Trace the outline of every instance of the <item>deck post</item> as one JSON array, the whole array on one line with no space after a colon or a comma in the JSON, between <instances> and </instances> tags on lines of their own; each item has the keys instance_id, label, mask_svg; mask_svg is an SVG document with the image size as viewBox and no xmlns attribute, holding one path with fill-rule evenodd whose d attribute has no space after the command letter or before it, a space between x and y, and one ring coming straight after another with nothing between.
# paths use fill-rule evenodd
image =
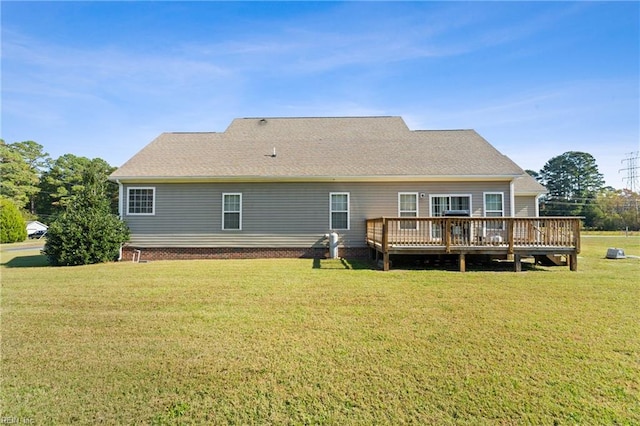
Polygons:
<instances>
[{"instance_id":1,"label":"deck post","mask_svg":"<svg viewBox=\"0 0 640 426\"><path fill-rule=\"evenodd\" d=\"M577 253L573 253L569 255L568 254L567 258L569 265L570 271L577 271L578 269Z\"/></svg>"},{"instance_id":2,"label":"deck post","mask_svg":"<svg viewBox=\"0 0 640 426\"><path fill-rule=\"evenodd\" d=\"M460 253L459 256L459 271L462 272L466 272L466 264L465 253Z\"/></svg>"},{"instance_id":3,"label":"deck post","mask_svg":"<svg viewBox=\"0 0 640 426\"><path fill-rule=\"evenodd\" d=\"M450 218L446 218L444 224L444 228L443 232L445 233L445 252L450 254L451 250L451 234L452 230L451 226L452 226Z\"/></svg>"},{"instance_id":4,"label":"deck post","mask_svg":"<svg viewBox=\"0 0 640 426\"><path fill-rule=\"evenodd\" d=\"M388 236L389 231L388 227L388 223L387 218L383 218L382 229L382 242L383 266L383 270L387 272L390 268L389 261Z\"/></svg>"},{"instance_id":5,"label":"deck post","mask_svg":"<svg viewBox=\"0 0 640 426\"><path fill-rule=\"evenodd\" d=\"M514 254L514 272L520 272L522 271L522 267L521 256L520 254Z\"/></svg>"},{"instance_id":6,"label":"deck post","mask_svg":"<svg viewBox=\"0 0 640 426\"><path fill-rule=\"evenodd\" d=\"M388 252L384 252L383 255L383 271L389 271L390 267L389 257L389 253Z\"/></svg>"},{"instance_id":7,"label":"deck post","mask_svg":"<svg viewBox=\"0 0 640 426\"><path fill-rule=\"evenodd\" d=\"M515 221L513 218L509 218L508 221L509 224L508 229L508 254L513 254L514 252L515 228Z\"/></svg>"}]
</instances>

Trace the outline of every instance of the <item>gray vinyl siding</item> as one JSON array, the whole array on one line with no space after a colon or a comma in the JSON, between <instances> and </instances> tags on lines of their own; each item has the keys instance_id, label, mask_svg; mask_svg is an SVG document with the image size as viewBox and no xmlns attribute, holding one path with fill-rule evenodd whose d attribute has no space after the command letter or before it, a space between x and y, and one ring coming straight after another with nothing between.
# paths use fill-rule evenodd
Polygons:
<instances>
[{"instance_id":1,"label":"gray vinyl siding","mask_svg":"<svg viewBox=\"0 0 640 426\"><path fill-rule=\"evenodd\" d=\"M125 208L124 218L131 230L131 244L142 247L312 247L326 244L323 238L329 231L329 194L333 192L348 192L350 196L350 229L336 231L341 235L343 245L350 247L365 247L365 220L370 218L398 216L398 192L419 192L419 216L430 216L430 195L472 195L472 216L483 216L483 192L504 192L505 216L511 215L509 208L509 182L433 182L421 183L409 182L404 183L217 183L125 185L123 194L127 195L127 187L155 187L155 214L147 216L128 215ZM222 193L242 193L242 230L222 230Z\"/></svg>"},{"instance_id":2,"label":"gray vinyl siding","mask_svg":"<svg viewBox=\"0 0 640 426\"><path fill-rule=\"evenodd\" d=\"M515 196L515 217L534 217L536 212L536 196Z\"/></svg>"}]
</instances>

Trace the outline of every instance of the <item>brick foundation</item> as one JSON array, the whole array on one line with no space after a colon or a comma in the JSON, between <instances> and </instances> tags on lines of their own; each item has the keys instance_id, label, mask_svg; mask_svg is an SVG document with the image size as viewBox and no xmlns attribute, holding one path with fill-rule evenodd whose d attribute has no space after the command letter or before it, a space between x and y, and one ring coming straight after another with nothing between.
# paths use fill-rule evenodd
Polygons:
<instances>
[{"instance_id":1,"label":"brick foundation","mask_svg":"<svg viewBox=\"0 0 640 426\"><path fill-rule=\"evenodd\" d=\"M123 254L122 261L132 261L134 254L134 250L140 250L140 260L144 261L165 260L223 259L247 259L270 258L325 258L329 257L329 252L327 248L265 248L261 247L251 248L234 248L230 247L220 248L203 248L199 247L185 248L162 248L158 247L148 248L143 248L131 246L127 246L123 248ZM369 256L369 249L365 247L349 248L340 247L339 252L339 256L344 258L355 259L367 259Z\"/></svg>"}]
</instances>

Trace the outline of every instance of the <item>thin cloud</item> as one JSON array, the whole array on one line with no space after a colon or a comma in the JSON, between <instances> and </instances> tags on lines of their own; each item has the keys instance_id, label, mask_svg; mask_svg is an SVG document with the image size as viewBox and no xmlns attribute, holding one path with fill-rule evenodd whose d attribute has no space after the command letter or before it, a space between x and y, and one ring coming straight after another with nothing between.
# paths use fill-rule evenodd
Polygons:
<instances>
[{"instance_id":1,"label":"thin cloud","mask_svg":"<svg viewBox=\"0 0 640 426\"><path fill-rule=\"evenodd\" d=\"M129 52L124 48L111 47L91 49L82 49L56 45L39 40L16 37L15 32L4 36L3 43L3 63L11 63L10 67L4 67L5 79L12 82L4 89L12 92L21 91L32 95L36 91L45 96L80 98L96 93L115 91L125 88L129 91L151 94L187 86L198 80L212 81L225 79L233 75L223 67L213 63L192 58L186 58L174 53L158 54L144 54ZM30 69L29 75L22 75L15 71L19 66Z\"/></svg>"},{"instance_id":2,"label":"thin cloud","mask_svg":"<svg viewBox=\"0 0 640 426\"><path fill-rule=\"evenodd\" d=\"M184 43L180 50L187 54L213 61L222 60L227 66L235 71L251 73L266 72L294 74L327 72L346 67L379 65L386 66L393 63L428 58L440 58L462 55L531 34L538 24L518 25L522 22L488 29L476 29L478 21L490 19L483 7L470 14L466 6L456 5L436 10L420 8L409 10L407 14L393 17L386 15L388 4L372 4L374 11L362 16L362 9L358 4L347 5L296 23L275 21L262 33L234 34L229 40L209 43ZM350 26L351 20L344 17L358 15L358 25L355 29Z\"/></svg>"}]
</instances>

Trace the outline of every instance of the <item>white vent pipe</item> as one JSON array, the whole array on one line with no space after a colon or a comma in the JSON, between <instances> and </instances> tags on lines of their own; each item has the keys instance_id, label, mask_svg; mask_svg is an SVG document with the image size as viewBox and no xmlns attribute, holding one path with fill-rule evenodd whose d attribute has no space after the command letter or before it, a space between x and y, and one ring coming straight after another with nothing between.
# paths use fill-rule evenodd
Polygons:
<instances>
[{"instance_id":1,"label":"white vent pipe","mask_svg":"<svg viewBox=\"0 0 640 426\"><path fill-rule=\"evenodd\" d=\"M329 248L330 258L333 259L338 259L338 247L339 237L338 233L332 231L329 235Z\"/></svg>"}]
</instances>

